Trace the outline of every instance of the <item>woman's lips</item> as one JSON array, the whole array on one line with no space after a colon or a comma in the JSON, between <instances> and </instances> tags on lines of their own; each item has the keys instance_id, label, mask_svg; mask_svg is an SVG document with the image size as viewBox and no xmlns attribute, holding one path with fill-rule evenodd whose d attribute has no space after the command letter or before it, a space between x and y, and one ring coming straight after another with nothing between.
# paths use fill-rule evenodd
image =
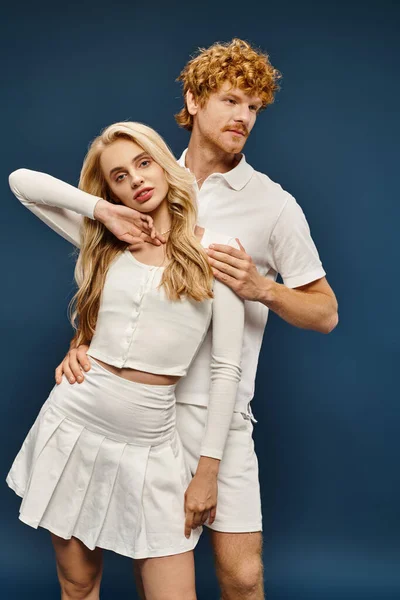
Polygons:
<instances>
[{"instance_id":1,"label":"woman's lips","mask_svg":"<svg viewBox=\"0 0 400 600\"><path fill-rule=\"evenodd\" d=\"M134 200L139 203L143 203L147 201L152 197L154 192L154 188L153 188L145 191L144 192L146 193L141 193L138 195L134 197Z\"/></svg>"}]
</instances>

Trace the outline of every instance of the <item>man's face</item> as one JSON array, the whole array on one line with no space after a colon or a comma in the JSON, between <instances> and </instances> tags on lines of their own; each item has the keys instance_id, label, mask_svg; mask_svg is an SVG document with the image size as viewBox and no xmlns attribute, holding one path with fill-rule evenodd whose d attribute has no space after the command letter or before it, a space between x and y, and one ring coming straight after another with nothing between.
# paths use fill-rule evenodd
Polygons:
<instances>
[{"instance_id":1,"label":"man's face","mask_svg":"<svg viewBox=\"0 0 400 600\"><path fill-rule=\"evenodd\" d=\"M188 103L188 107L194 118L193 130L205 141L210 142L226 153L240 153L256 121L257 113L263 104L258 96L250 96L238 88L231 86L230 82L225 82L219 91L212 93L204 106L194 103L192 107Z\"/></svg>"}]
</instances>

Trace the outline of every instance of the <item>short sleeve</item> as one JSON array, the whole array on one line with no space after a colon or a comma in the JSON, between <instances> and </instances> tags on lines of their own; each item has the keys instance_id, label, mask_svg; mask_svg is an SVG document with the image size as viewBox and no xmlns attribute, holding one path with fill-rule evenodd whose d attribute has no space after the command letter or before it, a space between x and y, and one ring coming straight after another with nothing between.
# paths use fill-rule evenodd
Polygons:
<instances>
[{"instance_id":1,"label":"short sleeve","mask_svg":"<svg viewBox=\"0 0 400 600\"><path fill-rule=\"evenodd\" d=\"M299 205L291 195L287 194L288 198L273 229L268 245L267 256L268 262L276 272L280 274L284 283L288 287L293 288L305 285L325 276L326 274L322 266L317 249L311 236L310 229L304 213Z\"/></svg>"}]
</instances>

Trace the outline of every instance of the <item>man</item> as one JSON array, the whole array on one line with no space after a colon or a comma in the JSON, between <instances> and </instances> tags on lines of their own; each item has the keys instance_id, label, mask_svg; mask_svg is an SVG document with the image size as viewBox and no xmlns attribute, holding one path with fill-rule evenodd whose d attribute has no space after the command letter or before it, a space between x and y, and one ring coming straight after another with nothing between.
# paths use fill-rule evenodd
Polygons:
<instances>
[{"instance_id":1,"label":"man","mask_svg":"<svg viewBox=\"0 0 400 600\"><path fill-rule=\"evenodd\" d=\"M176 117L177 123L192 133L187 147L178 162L193 173L197 182L199 225L226 235L236 236L240 249L216 244L209 247L208 254L216 278L228 285L245 301L246 315L242 359L242 377L231 427L218 475L218 504L216 518L210 528L218 578L224 600L259 600L263 598L261 511L257 460L252 439L253 419L250 404L253 395L258 358L269 309L297 327L328 333L333 330L338 321L336 298L327 281L304 214L294 198L265 175L257 172L248 164L241 152L261 110L273 101L280 73L271 65L267 56L240 39L224 44L217 43L204 50L187 63L179 78L183 83L184 107ZM209 333L187 375L177 386L177 422L188 463L195 473L207 411L211 342ZM83 381L81 367L87 366L85 346L72 349L56 371L57 382L64 372L71 381ZM208 516L196 514L189 526L198 526ZM193 498L186 496L186 505L190 508ZM275 283L278 272L284 284Z\"/></svg>"}]
</instances>

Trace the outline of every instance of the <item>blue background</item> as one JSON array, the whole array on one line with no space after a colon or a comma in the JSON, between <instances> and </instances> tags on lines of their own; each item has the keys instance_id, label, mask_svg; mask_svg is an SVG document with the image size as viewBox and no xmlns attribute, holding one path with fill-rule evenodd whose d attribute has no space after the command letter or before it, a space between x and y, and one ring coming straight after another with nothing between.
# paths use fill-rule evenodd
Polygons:
<instances>
[{"instance_id":1,"label":"blue background","mask_svg":"<svg viewBox=\"0 0 400 600\"><path fill-rule=\"evenodd\" d=\"M239 36L268 51L273 64L283 72L282 88L274 105L261 115L246 147L246 160L291 192L304 209L325 268L340 303L340 325L330 336L293 328L271 313L260 359L254 410L259 422L254 432L260 465L265 533L265 575L268 600L392 600L400 598L399 446L398 339L398 229L399 49L399 4L395 2L302 2L218 3L117 2L72 2L62 8L44 4L12 3L3 9L0 41L2 90L1 233L3 272L1 302L1 402L0 471L3 478L53 382L53 370L65 353L71 333L65 310L73 288L73 262L70 246L20 206L8 189L7 174L22 166L47 172L75 184L88 143L105 125L128 118L150 124L164 136L177 156L189 140L186 132L178 129L172 116L183 105L176 77L196 47ZM17 521L19 499L3 484L0 488L1 543L0 548L0 596L6 598L58 598L58 585L47 531L34 531ZM102 598L135 598L130 560L107 552ZM219 598L207 535L197 549L198 600Z\"/></svg>"}]
</instances>

